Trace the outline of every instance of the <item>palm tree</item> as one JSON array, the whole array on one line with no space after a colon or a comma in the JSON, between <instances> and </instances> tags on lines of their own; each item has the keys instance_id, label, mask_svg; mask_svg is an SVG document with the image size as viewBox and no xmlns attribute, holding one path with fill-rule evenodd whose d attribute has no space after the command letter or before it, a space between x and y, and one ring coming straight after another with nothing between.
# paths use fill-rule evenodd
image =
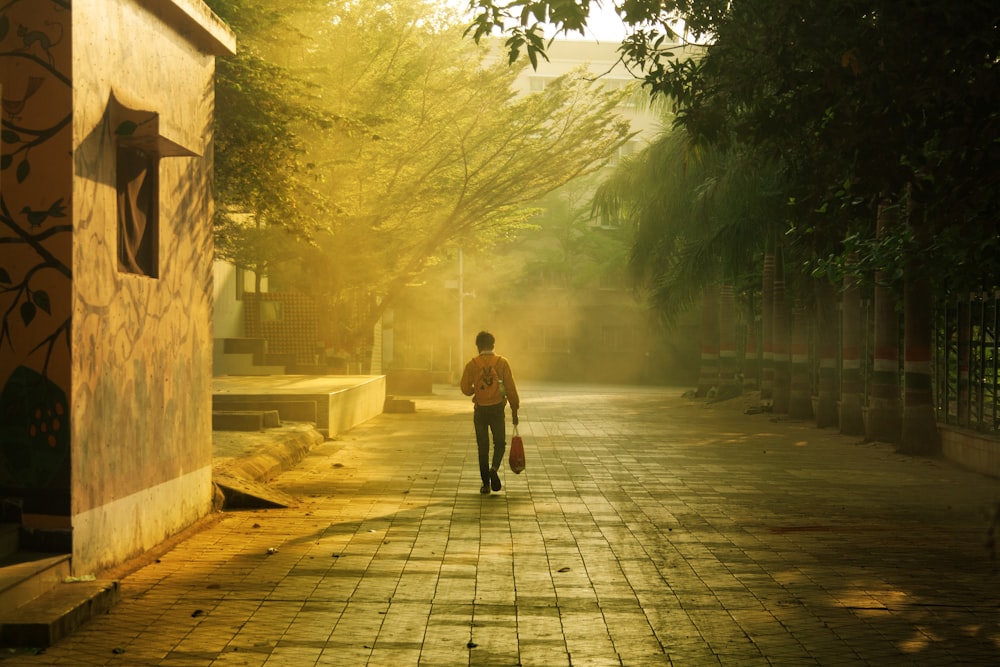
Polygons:
<instances>
[{"instance_id":1,"label":"palm tree","mask_svg":"<svg viewBox=\"0 0 1000 667\"><path fill-rule=\"evenodd\" d=\"M721 360L720 349L721 332L719 311L720 305L718 286L711 284L703 287L701 302L700 362L699 379L696 394L699 398L707 396L711 390L718 388L720 381Z\"/></svg>"},{"instance_id":2,"label":"palm tree","mask_svg":"<svg viewBox=\"0 0 1000 667\"><path fill-rule=\"evenodd\" d=\"M810 361L808 327L808 309L805 300L802 296L797 296L793 301L789 374L789 399L788 408L789 416L796 419L809 419L813 417L810 375Z\"/></svg>"},{"instance_id":3,"label":"palm tree","mask_svg":"<svg viewBox=\"0 0 1000 667\"><path fill-rule=\"evenodd\" d=\"M719 382L719 341L723 344L722 380L735 386L736 342L736 308L733 287L747 275L760 275L759 257L770 229L781 219L780 175L774 164L748 153L696 145L685 132L675 131L663 135L623 165L597 191L593 205L600 216L632 228L633 236L630 264L635 284L665 321L672 322L686 309L701 299L705 308L703 320L703 366L700 385ZM716 305L720 288L724 297Z\"/></svg>"},{"instance_id":4,"label":"palm tree","mask_svg":"<svg viewBox=\"0 0 1000 667\"><path fill-rule=\"evenodd\" d=\"M760 400L762 405L770 407L773 400L774 381L773 316L775 265L775 254L772 246L765 251L763 261L761 317L762 321L761 332L762 344L761 374L761 383Z\"/></svg>"},{"instance_id":5,"label":"palm tree","mask_svg":"<svg viewBox=\"0 0 1000 667\"><path fill-rule=\"evenodd\" d=\"M720 391L727 393L740 393L731 391L732 387L737 384L737 370L738 366L736 332L737 309L733 285L729 283L724 283L720 286L718 315L719 329L719 381Z\"/></svg>"},{"instance_id":6,"label":"palm tree","mask_svg":"<svg viewBox=\"0 0 1000 667\"><path fill-rule=\"evenodd\" d=\"M788 307L786 297L786 286L783 256L779 249L775 256L772 315L773 319L772 330L772 343L774 378L772 404L773 412L781 414L788 413L790 397L790 336Z\"/></svg>"}]
</instances>

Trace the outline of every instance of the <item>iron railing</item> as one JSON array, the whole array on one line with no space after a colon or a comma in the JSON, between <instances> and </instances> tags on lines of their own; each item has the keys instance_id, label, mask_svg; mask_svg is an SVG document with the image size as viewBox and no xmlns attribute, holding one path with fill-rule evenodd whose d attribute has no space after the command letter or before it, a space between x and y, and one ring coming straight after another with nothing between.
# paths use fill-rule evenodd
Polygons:
<instances>
[{"instance_id":1,"label":"iron railing","mask_svg":"<svg viewBox=\"0 0 1000 667\"><path fill-rule=\"evenodd\" d=\"M936 331L935 370L935 398L938 421L963 428L986 432L1000 431L1000 353L998 349L998 322L1000 291L959 295L949 300L939 313Z\"/></svg>"}]
</instances>

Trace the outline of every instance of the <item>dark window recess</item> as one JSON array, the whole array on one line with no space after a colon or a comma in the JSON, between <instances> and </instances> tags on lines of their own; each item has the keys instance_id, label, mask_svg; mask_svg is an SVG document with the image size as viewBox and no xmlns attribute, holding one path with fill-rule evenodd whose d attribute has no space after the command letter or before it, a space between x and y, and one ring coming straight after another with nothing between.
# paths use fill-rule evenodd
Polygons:
<instances>
[{"instance_id":1,"label":"dark window recess","mask_svg":"<svg viewBox=\"0 0 1000 667\"><path fill-rule=\"evenodd\" d=\"M158 213L159 171L159 156L129 145L119 145L117 149L117 202L119 271L155 278L159 277L159 217Z\"/></svg>"}]
</instances>

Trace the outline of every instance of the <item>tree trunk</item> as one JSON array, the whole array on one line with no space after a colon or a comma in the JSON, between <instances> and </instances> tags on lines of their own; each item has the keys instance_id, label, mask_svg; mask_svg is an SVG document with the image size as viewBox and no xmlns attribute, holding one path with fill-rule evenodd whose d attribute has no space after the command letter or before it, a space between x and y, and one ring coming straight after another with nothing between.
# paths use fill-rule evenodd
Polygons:
<instances>
[{"instance_id":1,"label":"tree trunk","mask_svg":"<svg viewBox=\"0 0 1000 667\"><path fill-rule=\"evenodd\" d=\"M773 292L773 322L772 339L774 378L773 391L773 412L783 414L788 413L790 396L790 339L788 306L786 301L782 254L779 249L775 256L775 268Z\"/></svg>"},{"instance_id":2,"label":"tree trunk","mask_svg":"<svg viewBox=\"0 0 1000 667\"><path fill-rule=\"evenodd\" d=\"M703 397L709 395L710 390L718 387L719 379L719 344L720 336L718 287L711 285L703 288L702 293L701 342L701 358L699 380L696 396Z\"/></svg>"},{"instance_id":3,"label":"tree trunk","mask_svg":"<svg viewBox=\"0 0 1000 667\"><path fill-rule=\"evenodd\" d=\"M808 329L808 313L802 299L796 297L792 313L792 335L791 339L789 403L788 412L790 417L796 419L813 419L811 386L809 365L810 361Z\"/></svg>"},{"instance_id":4,"label":"tree trunk","mask_svg":"<svg viewBox=\"0 0 1000 667\"><path fill-rule=\"evenodd\" d=\"M833 285L824 280L817 280L816 285L816 311L817 343L819 363L818 392L816 414L817 427L822 428L838 425L837 398L837 363L838 323L835 291Z\"/></svg>"},{"instance_id":5,"label":"tree trunk","mask_svg":"<svg viewBox=\"0 0 1000 667\"><path fill-rule=\"evenodd\" d=\"M863 404L863 392L861 372L861 333L862 329L861 306L861 297L857 279L851 275L845 275L843 282L842 307L842 334L841 353L842 359L840 413L840 433L847 435L864 435L865 431L862 408ZM853 269L857 261L856 253L847 257L848 271Z\"/></svg>"},{"instance_id":6,"label":"tree trunk","mask_svg":"<svg viewBox=\"0 0 1000 667\"><path fill-rule=\"evenodd\" d=\"M761 358L760 373L761 377L760 400L762 406L770 406L773 401L774 373L773 356L773 301L775 258L773 251L767 251L763 260L761 315Z\"/></svg>"},{"instance_id":7,"label":"tree trunk","mask_svg":"<svg viewBox=\"0 0 1000 667\"><path fill-rule=\"evenodd\" d=\"M940 443L933 401L932 357L933 353L933 308L930 282L927 277L929 268L911 258L904 270L904 397L900 452L917 455L934 455L940 451ZM913 229L918 242L926 238L923 206L912 204L908 211L909 223Z\"/></svg>"},{"instance_id":8,"label":"tree trunk","mask_svg":"<svg viewBox=\"0 0 1000 667\"><path fill-rule=\"evenodd\" d=\"M736 319L736 305L733 287L731 284L722 284L720 293L719 311L719 395L726 397L739 395L742 389L737 379Z\"/></svg>"},{"instance_id":9,"label":"tree trunk","mask_svg":"<svg viewBox=\"0 0 1000 667\"><path fill-rule=\"evenodd\" d=\"M901 425L899 399L899 320L897 312L897 298L888 282L889 278L886 271L876 271L874 294L874 312L875 322L873 374L866 426L866 440L899 443ZM879 208L877 222L877 236L881 238L887 230L898 224L898 212L894 205L884 201Z\"/></svg>"},{"instance_id":10,"label":"tree trunk","mask_svg":"<svg viewBox=\"0 0 1000 667\"><path fill-rule=\"evenodd\" d=\"M759 373L760 369L758 331L753 304L750 302L745 305L745 340L743 366L743 393L756 391L759 387Z\"/></svg>"}]
</instances>

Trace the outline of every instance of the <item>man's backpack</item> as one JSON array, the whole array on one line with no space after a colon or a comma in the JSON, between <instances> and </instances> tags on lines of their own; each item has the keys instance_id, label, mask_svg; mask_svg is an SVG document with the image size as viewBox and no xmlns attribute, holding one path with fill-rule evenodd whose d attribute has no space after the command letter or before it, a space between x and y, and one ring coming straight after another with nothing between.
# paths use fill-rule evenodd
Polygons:
<instances>
[{"instance_id":1,"label":"man's backpack","mask_svg":"<svg viewBox=\"0 0 1000 667\"><path fill-rule=\"evenodd\" d=\"M478 405L493 405L504 402L506 398L506 393L503 381L503 376L499 368L504 361L499 355L481 355L476 358L476 364L479 370L478 376L475 380L474 385L475 400Z\"/></svg>"}]
</instances>

